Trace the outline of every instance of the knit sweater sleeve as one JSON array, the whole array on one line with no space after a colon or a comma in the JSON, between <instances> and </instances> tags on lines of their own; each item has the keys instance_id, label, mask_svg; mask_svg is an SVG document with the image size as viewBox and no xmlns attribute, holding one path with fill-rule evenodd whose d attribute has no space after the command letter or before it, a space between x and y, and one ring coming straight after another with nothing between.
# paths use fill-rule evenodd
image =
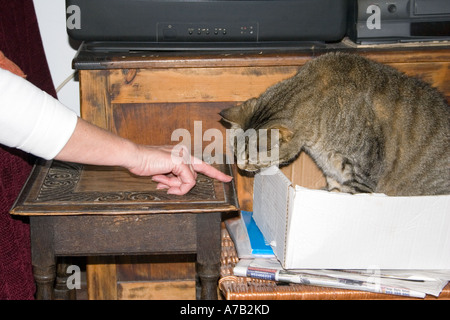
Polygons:
<instances>
[{"instance_id":1,"label":"knit sweater sleeve","mask_svg":"<svg viewBox=\"0 0 450 320\"><path fill-rule=\"evenodd\" d=\"M26 80L10 72L0 68L0 144L20 149L24 151L46 159L52 159L61 151L71 136L75 128L77 121L77 117L76 113L66 107L58 101Z\"/></svg>"}]
</instances>

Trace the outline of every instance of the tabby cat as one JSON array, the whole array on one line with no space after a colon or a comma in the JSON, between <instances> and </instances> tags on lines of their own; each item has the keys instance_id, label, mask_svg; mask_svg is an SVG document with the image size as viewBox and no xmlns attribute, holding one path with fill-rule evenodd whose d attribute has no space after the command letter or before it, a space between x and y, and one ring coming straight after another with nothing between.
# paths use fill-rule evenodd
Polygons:
<instances>
[{"instance_id":1,"label":"tabby cat","mask_svg":"<svg viewBox=\"0 0 450 320\"><path fill-rule=\"evenodd\" d=\"M450 194L450 110L443 96L429 85L415 78L407 76L391 67L370 60L355 54L339 53L327 53L306 63L295 76L274 85L257 98L253 98L239 105L221 111L220 115L235 128L241 128L241 132L252 128L256 132L260 129L279 129L278 149L279 159L263 162L244 161L239 167L247 171L253 171L272 165L281 165L293 161L302 150L308 153L326 176L328 190L353 193L373 192L396 196ZM248 150L235 150L235 157L245 159Z\"/></svg>"}]
</instances>

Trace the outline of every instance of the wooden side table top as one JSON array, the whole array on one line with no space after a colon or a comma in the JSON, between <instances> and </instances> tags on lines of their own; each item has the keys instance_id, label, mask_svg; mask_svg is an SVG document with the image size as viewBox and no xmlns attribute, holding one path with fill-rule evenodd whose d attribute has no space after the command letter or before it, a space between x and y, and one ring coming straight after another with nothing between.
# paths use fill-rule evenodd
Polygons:
<instances>
[{"instance_id":1,"label":"wooden side table top","mask_svg":"<svg viewBox=\"0 0 450 320\"><path fill-rule=\"evenodd\" d=\"M234 187L234 183L223 183L200 174L198 176L196 186L184 196L168 195L165 190L156 190L156 183L152 181L150 177L139 177L132 174L125 169L117 167L108 167L84 165L72 163L55 161L49 161L36 165L25 186L12 209L10 214L27 216L52 215L75 215L110 214L118 215L164 213L183 213L222 212L236 211L238 206ZM228 164L215 165L220 170L231 175L231 170Z\"/></svg>"}]
</instances>

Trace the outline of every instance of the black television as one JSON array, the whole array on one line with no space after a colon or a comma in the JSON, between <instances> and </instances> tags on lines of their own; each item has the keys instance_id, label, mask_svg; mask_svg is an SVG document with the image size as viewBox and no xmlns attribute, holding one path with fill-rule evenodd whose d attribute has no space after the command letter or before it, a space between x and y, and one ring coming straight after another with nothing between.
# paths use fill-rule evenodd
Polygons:
<instances>
[{"instance_id":1,"label":"black television","mask_svg":"<svg viewBox=\"0 0 450 320\"><path fill-rule=\"evenodd\" d=\"M72 39L84 41L114 43L126 46L140 44L159 46L170 45L185 48L226 46L231 47L268 45L281 46L304 42L336 42L341 40L346 34L348 0L163 0L66 0L67 32Z\"/></svg>"}]
</instances>

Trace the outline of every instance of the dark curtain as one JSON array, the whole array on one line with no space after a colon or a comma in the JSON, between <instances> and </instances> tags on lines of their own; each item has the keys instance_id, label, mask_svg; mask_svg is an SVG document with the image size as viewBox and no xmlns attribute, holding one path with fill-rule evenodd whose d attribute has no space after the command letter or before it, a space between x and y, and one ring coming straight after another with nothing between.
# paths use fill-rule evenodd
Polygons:
<instances>
[{"instance_id":1,"label":"dark curtain","mask_svg":"<svg viewBox=\"0 0 450 320\"><path fill-rule=\"evenodd\" d=\"M28 220L10 216L9 211L18 195L30 172L35 159L31 156L23 152L5 147L0 145L0 299L21 300L34 299L35 287L31 267L30 234ZM28 81L56 98L56 93L51 78L40 35L36 16L32 0L0 0L0 50L8 58L18 65L25 74Z\"/></svg>"}]
</instances>

